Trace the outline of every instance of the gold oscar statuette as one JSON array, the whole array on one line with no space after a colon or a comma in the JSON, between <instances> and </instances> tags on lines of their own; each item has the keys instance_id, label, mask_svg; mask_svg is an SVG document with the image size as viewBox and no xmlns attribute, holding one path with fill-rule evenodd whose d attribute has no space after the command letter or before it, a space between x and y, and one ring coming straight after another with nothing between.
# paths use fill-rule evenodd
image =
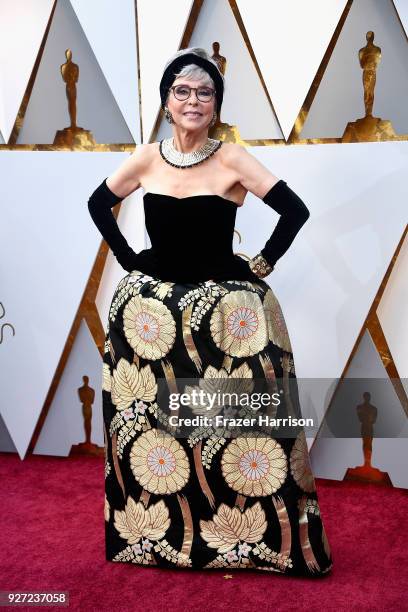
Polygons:
<instances>
[{"instance_id":1,"label":"gold oscar statuette","mask_svg":"<svg viewBox=\"0 0 408 612\"><path fill-rule=\"evenodd\" d=\"M357 415L361 424L361 430L362 446L364 461L363 465L347 469L344 480L351 480L369 483L375 483L388 486L393 486L388 473L384 472L372 466L371 462L372 452L372 443L374 432L374 424L377 418L377 407L370 403L371 395L368 391L363 393L364 401L356 407Z\"/></svg>"},{"instance_id":2,"label":"gold oscar statuette","mask_svg":"<svg viewBox=\"0 0 408 612\"><path fill-rule=\"evenodd\" d=\"M382 119L372 115L374 99L374 92L376 80L376 73L377 67L381 59L381 48L373 44L375 32L369 31L366 34L367 45L359 50L359 59L360 65L363 70L362 76L364 96L365 116L353 122L348 123L342 137L342 142L362 142L392 140L397 136L393 128L391 121Z\"/></svg>"},{"instance_id":3,"label":"gold oscar statuette","mask_svg":"<svg viewBox=\"0 0 408 612\"><path fill-rule=\"evenodd\" d=\"M70 126L56 132L53 144L58 146L75 147L88 147L96 145L91 131L78 127L76 122L77 114L76 99L77 101L77 89L76 84L79 77L79 66L72 61L72 53L71 49L67 49L65 53L67 61L60 68L63 81L66 83L66 94L68 102L68 108L70 119Z\"/></svg>"},{"instance_id":4,"label":"gold oscar statuette","mask_svg":"<svg viewBox=\"0 0 408 612\"><path fill-rule=\"evenodd\" d=\"M238 127L222 122L219 115L217 115L217 119L214 125L209 130L209 137L226 142L244 144L239 133ZM225 75L227 61L225 57L220 54L220 43L215 41L212 45L213 51L212 58L217 64L221 73Z\"/></svg>"},{"instance_id":5,"label":"gold oscar statuette","mask_svg":"<svg viewBox=\"0 0 408 612\"><path fill-rule=\"evenodd\" d=\"M91 441L92 415L92 406L95 396L95 390L89 386L89 377L85 375L82 377L84 384L78 390L79 399L82 405L82 411L85 437L85 441L72 446L69 456L76 455L93 455L100 456L104 455L105 447L100 447Z\"/></svg>"}]
</instances>

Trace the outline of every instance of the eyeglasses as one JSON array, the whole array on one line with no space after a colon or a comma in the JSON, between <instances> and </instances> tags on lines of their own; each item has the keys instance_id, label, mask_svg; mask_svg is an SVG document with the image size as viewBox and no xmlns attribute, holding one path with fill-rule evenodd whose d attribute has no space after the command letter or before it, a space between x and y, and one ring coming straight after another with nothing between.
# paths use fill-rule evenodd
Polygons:
<instances>
[{"instance_id":1,"label":"eyeglasses","mask_svg":"<svg viewBox=\"0 0 408 612\"><path fill-rule=\"evenodd\" d=\"M173 91L174 96L180 101L184 101L188 99L191 94L191 90L195 90L198 100L202 102L209 102L212 98L215 92L215 90L211 88L203 86L197 88L191 87L187 85L178 85L168 88Z\"/></svg>"}]
</instances>

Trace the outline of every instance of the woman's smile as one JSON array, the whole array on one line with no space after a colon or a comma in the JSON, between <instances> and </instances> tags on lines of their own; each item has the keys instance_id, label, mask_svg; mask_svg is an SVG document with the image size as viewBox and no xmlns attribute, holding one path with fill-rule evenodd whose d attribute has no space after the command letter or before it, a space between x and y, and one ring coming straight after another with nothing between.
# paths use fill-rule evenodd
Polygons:
<instances>
[{"instance_id":1,"label":"woman's smile","mask_svg":"<svg viewBox=\"0 0 408 612\"><path fill-rule=\"evenodd\" d=\"M202 114L198 112L192 111L187 111L189 112L185 112L184 115L191 118L197 118L201 116L202 116Z\"/></svg>"}]
</instances>

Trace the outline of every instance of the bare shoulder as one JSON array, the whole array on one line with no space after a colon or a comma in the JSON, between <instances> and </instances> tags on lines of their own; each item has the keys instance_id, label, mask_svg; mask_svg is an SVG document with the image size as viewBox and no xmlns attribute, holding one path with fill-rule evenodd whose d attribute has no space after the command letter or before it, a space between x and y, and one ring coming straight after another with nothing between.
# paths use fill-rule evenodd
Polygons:
<instances>
[{"instance_id":1,"label":"bare shoulder","mask_svg":"<svg viewBox=\"0 0 408 612\"><path fill-rule=\"evenodd\" d=\"M235 143L226 143L224 141L220 149L221 157L223 162L228 166L233 166L234 162L245 156L246 151L247 152L245 147L239 144Z\"/></svg>"},{"instance_id":2,"label":"bare shoulder","mask_svg":"<svg viewBox=\"0 0 408 612\"><path fill-rule=\"evenodd\" d=\"M139 166L144 164L146 165L150 162L156 151L159 143L154 142L152 143L148 143L138 144L135 148L134 152L133 152L131 157L133 158L135 164Z\"/></svg>"},{"instance_id":3,"label":"bare shoulder","mask_svg":"<svg viewBox=\"0 0 408 612\"><path fill-rule=\"evenodd\" d=\"M114 172L107 178L107 185L118 197L125 198L141 186L141 180L152 159L154 152L154 145L157 143L138 144L132 154L126 158Z\"/></svg>"},{"instance_id":4,"label":"bare shoulder","mask_svg":"<svg viewBox=\"0 0 408 612\"><path fill-rule=\"evenodd\" d=\"M224 143L220 150L223 150L222 161L228 169L232 170L236 173L237 179L243 186L248 191L261 198L266 194L279 179L249 151L247 147L236 143Z\"/></svg>"},{"instance_id":5,"label":"bare shoulder","mask_svg":"<svg viewBox=\"0 0 408 612\"><path fill-rule=\"evenodd\" d=\"M148 168L153 161L159 156L159 142L154 142L150 143L145 143L137 145L132 155L134 156L134 161L137 166L144 169Z\"/></svg>"}]
</instances>

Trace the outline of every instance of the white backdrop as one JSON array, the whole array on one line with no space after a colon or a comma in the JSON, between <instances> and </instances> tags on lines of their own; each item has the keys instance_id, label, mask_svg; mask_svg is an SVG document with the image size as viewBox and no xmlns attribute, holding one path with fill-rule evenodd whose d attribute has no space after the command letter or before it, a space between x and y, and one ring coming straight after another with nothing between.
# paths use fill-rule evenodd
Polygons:
<instances>
[{"instance_id":1,"label":"white backdrop","mask_svg":"<svg viewBox=\"0 0 408 612\"><path fill-rule=\"evenodd\" d=\"M250 152L300 195L312 213L310 219L267 280L280 300L291 337L298 378L327 378L327 387L341 375L407 222L408 140L396 142L249 147ZM101 238L90 218L86 203L94 188L120 164L129 152L25 151L2 146L0 151L0 196L3 222L0 227L2 294L0 300L3 307L0 365L2 378L0 450L10 449L10 441L24 458L92 268ZM78 88L78 124L92 131L100 143L148 142L160 107L158 84L166 60L179 47L192 2L165 3L161 0L138 0L136 16L133 2L109 3L77 0L59 0L17 143L51 143L56 130L69 125L64 86L58 71L68 45L73 48L73 59L81 66ZM205 0L188 44L204 46L211 53L212 41L220 41L220 52L227 57L226 87L221 119L238 127L242 138L281 138L290 132L345 7L345 1L317 2L304 13L300 0L260 3L254 16L253 3L237 2L267 93L228 1ZM300 136L318 138L341 136L347 122L362 115L362 86L357 54L370 27L383 54L378 73L374 112L392 121L398 132L408 134L408 109L404 102L408 90L406 12L400 11L401 26L391 0L355 0L332 54ZM98 394L94 404L93 441L103 443L100 397L101 358L83 321L36 447L36 453L65 455L83 437L81 408L76 394L85 374ZM21 11L14 11L12 1L2 0L0 26L0 131L6 143L11 133L51 9L51 3L24 0L24 32ZM403 383L408 375L407 242L397 261L377 312ZM250 193L237 214L237 226L244 240L234 250L255 255L269 236L279 216ZM341 479L346 468L361 463L361 441L317 439L311 456L316 474ZM142 194L140 189L125 200L118 220L121 228L136 251L148 246L144 228ZM375 463L402 486L408 486L402 459L407 440L376 440ZM115 285L126 274L109 254L97 297L97 306L104 326ZM380 372L377 352L365 335L354 357L363 360L369 372ZM329 401L323 389L304 399L321 418ZM163 120L156 139L170 134L170 126ZM13 337L5 324L11 323L17 331ZM353 361L348 373L361 372ZM26 43L18 47L18 31ZM137 83L137 64L142 79Z\"/></svg>"}]
</instances>

